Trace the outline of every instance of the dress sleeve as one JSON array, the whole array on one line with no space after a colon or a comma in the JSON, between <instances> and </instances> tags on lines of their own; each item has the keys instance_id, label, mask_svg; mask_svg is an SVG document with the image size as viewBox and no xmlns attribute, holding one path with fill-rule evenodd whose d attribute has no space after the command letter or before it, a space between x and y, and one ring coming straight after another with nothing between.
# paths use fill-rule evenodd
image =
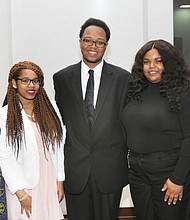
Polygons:
<instances>
[{"instance_id":1,"label":"dress sleeve","mask_svg":"<svg viewBox=\"0 0 190 220\"><path fill-rule=\"evenodd\" d=\"M171 181L179 185L183 185L188 174L190 170L190 94L185 98L182 103L182 107L178 114L181 130L183 137L180 154L178 162L174 172L171 178Z\"/></svg>"},{"instance_id":2,"label":"dress sleeve","mask_svg":"<svg viewBox=\"0 0 190 220\"><path fill-rule=\"evenodd\" d=\"M14 153L12 148L13 147L8 144L6 132L6 107L4 107L0 109L0 125L1 129L0 142L0 165L2 172L4 178L9 190L13 194L19 189L23 189L26 187L26 183L22 167L23 163L23 159L21 155L17 158Z\"/></svg>"}]
</instances>

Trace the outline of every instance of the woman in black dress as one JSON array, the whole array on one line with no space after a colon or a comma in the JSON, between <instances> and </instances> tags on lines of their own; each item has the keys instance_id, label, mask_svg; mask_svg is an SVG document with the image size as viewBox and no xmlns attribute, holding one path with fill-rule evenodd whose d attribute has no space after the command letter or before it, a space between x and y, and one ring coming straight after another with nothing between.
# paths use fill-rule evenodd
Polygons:
<instances>
[{"instance_id":1,"label":"woman in black dress","mask_svg":"<svg viewBox=\"0 0 190 220\"><path fill-rule=\"evenodd\" d=\"M132 70L128 95L127 104L122 114L122 121L126 130L129 153L130 175L129 173L130 189L138 220L184 220L189 219L188 200L190 193L190 77L183 58L178 50L171 44L163 40L154 40L148 42L137 52Z\"/></svg>"}]
</instances>

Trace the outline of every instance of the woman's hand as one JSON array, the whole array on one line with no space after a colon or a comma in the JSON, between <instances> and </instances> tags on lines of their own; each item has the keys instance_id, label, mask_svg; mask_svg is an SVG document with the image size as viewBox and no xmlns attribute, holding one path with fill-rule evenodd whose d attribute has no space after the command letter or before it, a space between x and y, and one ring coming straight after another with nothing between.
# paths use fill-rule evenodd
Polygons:
<instances>
[{"instance_id":1,"label":"woman's hand","mask_svg":"<svg viewBox=\"0 0 190 220\"><path fill-rule=\"evenodd\" d=\"M63 185L63 181L58 181L57 184L57 189L58 199L60 203L64 197L64 190Z\"/></svg>"},{"instance_id":2,"label":"woman's hand","mask_svg":"<svg viewBox=\"0 0 190 220\"><path fill-rule=\"evenodd\" d=\"M165 202L168 201L168 205L171 205L172 201L174 205L176 204L177 200L181 201L182 200L183 192L183 187L184 186L175 184L168 178L164 185L162 189L162 191L165 191L165 195L164 200Z\"/></svg>"},{"instance_id":3,"label":"woman's hand","mask_svg":"<svg viewBox=\"0 0 190 220\"><path fill-rule=\"evenodd\" d=\"M24 210L26 214L29 219L32 212L32 197L27 194L24 190L19 190L15 193L18 198L19 201L21 205L21 214L25 213L24 212Z\"/></svg>"},{"instance_id":4,"label":"woman's hand","mask_svg":"<svg viewBox=\"0 0 190 220\"><path fill-rule=\"evenodd\" d=\"M29 196L25 199L26 200L20 201L21 207L21 214L25 213L24 212L24 210L26 214L29 219L32 212L32 198L33 197Z\"/></svg>"}]
</instances>

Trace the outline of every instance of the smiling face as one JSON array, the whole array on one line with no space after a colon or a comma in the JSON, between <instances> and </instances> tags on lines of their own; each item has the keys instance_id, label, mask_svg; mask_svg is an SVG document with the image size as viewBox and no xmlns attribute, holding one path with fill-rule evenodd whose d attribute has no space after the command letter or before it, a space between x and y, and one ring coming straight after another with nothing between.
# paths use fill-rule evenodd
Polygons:
<instances>
[{"instance_id":1,"label":"smiling face","mask_svg":"<svg viewBox=\"0 0 190 220\"><path fill-rule=\"evenodd\" d=\"M146 78L152 83L158 83L160 82L162 78L162 74L164 70L164 65L163 65L161 57L157 49L151 49L144 55L143 60L143 71Z\"/></svg>"},{"instance_id":2,"label":"smiling face","mask_svg":"<svg viewBox=\"0 0 190 220\"><path fill-rule=\"evenodd\" d=\"M95 43L91 46L86 45L83 40L80 40L80 44L81 50L83 56L83 60L86 65L91 68L93 68L100 63L102 59L106 49L107 45L103 45L105 46L101 48L97 47ZM105 31L101 28L97 26L90 26L85 29L85 30L82 37L83 39L87 39L95 41L100 41L106 43L106 35Z\"/></svg>"},{"instance_id":3,"label":"smiling face","mask_svg":"<svg viewBox=\"0 0 190 220\"><path fill-rule=\"evenodd\" d=\"M14 79L12 81L13 86L16 90L17 88L17 93L20 101L23 105L25 102L32 101L36 98L35 97L39 90L39 85L34 85L33 82L30 82L28 85L22 84L20 79L26 78L27 79L33 80L38 78L37 74L33 71L28 69L24 69L20 71L18 79L20 80Z\"/></svg>"}]
</instances>

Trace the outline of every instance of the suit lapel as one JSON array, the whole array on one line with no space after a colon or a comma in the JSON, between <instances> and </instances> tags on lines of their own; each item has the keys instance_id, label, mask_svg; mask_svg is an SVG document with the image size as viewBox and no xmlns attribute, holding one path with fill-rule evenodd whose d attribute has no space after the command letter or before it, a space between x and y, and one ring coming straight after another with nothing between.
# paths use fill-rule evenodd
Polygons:
<instances>
[{"instance_id":1,"label":"suit lapel","mask_svg":"<svg viewBox=\"0 0 190 220\"><path fill-rule=\"evenodd\" d=\"M77 64L73 69L71 73L70 79L70 83L72 87L72 90L76 99L77 102L81 110L83 115L84 115L85 119L87 122L88 123L86 114L85 109L83 98L82 92L81 77L81 62Z\"/></svg>"},{"instance_id":2,"label":"suit lapel","mask_svg":"<svg viewBox=\"0 0 190 220\"><path fill-rule=\"evenodd\" d=\"M100 112L104 102L108 93L114 77L113 78L113 74L112 70L106 62L104 60L104 66L103 66L101 78L99 88L97 100L94 117L94 121L97 119L98 115ZM81 79L81 63L80 61L73 69L70 76L70 85L72 86L72 90L79 106L85 118L87 125L88 123L88 122L85 109L82 92Z\"/></svg>"},{"instance_id":3,"label":"suit lapel","mask_svg":"<svg viewBox=\"0 0 190 220\"><path fill-rule=\"evenodd\" d=\"M95 111L94 120L95 123L95 119L96 120L104 102L108 93L108 92L113 80L113 73L111 69L108 64L104 61L104 65L103 68L100 82L98 95L97 100Z\"/></svg>"}]
</instances>

